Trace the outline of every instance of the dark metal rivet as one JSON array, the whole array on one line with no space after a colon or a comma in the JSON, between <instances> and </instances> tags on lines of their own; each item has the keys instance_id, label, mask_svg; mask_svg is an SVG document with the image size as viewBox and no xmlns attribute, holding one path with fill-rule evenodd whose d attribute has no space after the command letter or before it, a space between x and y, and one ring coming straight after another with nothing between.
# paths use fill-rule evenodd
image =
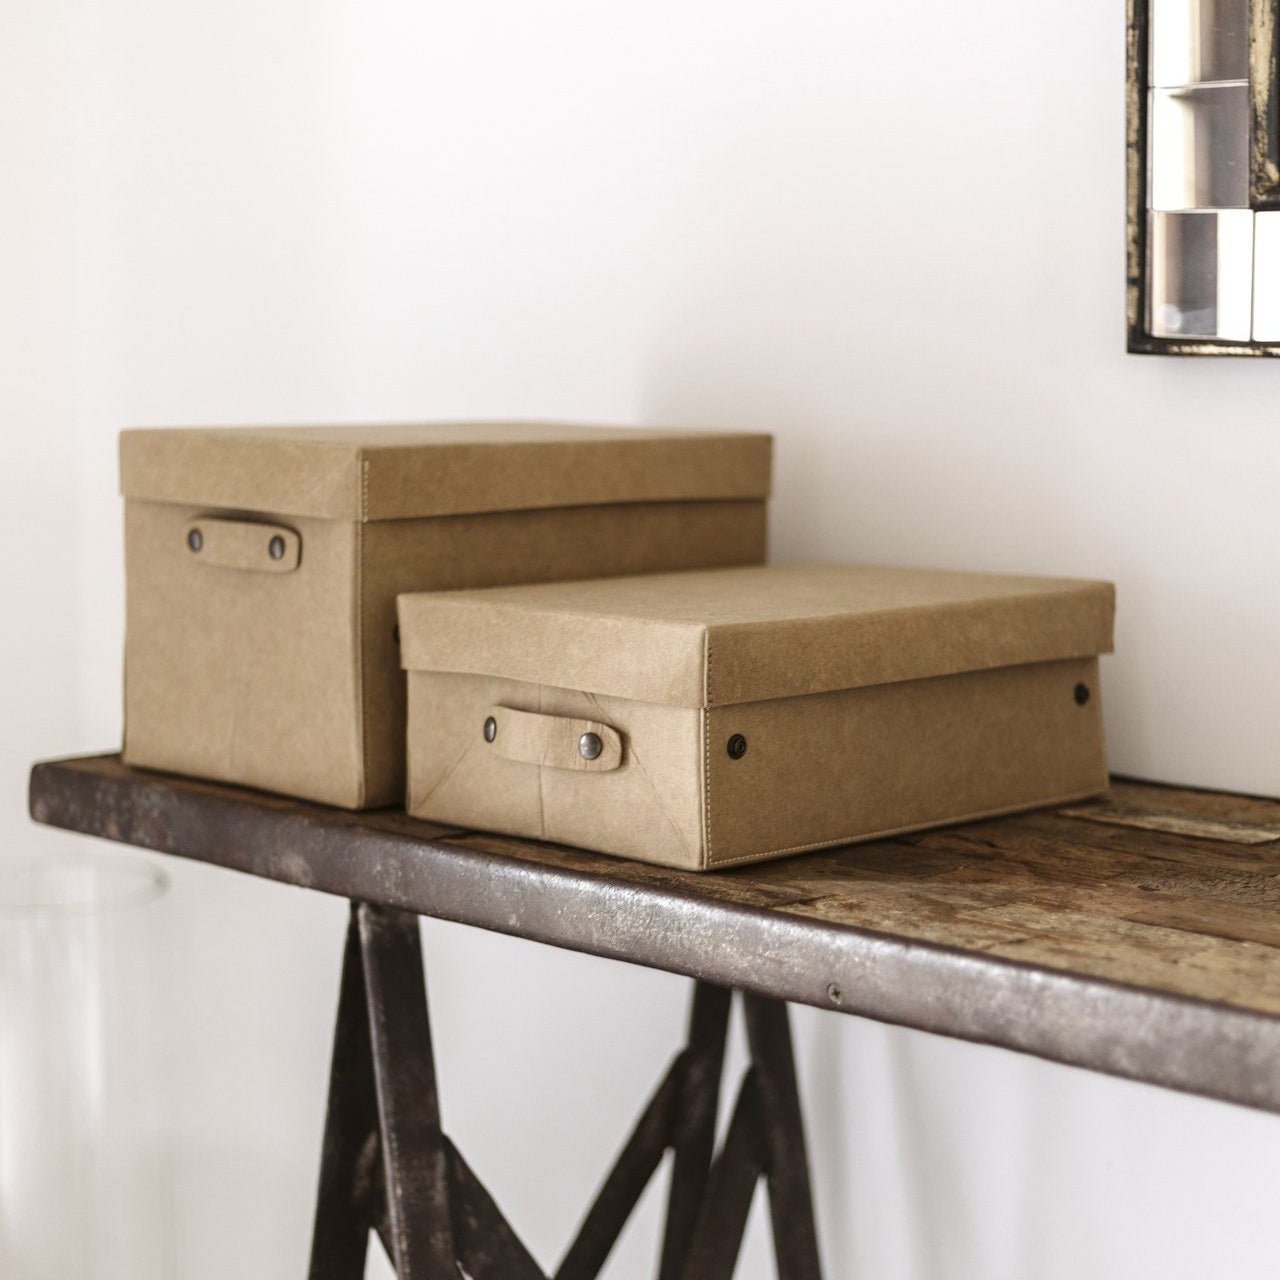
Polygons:
<instances>
[{"instance_id":1,"label":"dark metal rivet","mask_svg":"<svg viewBox=\"0 0 1280 1280\"><path fill-rule=\"evenodd\" d=\"M599 735L593 732L586 732L581 735L578 741L579 752L583 759L590 761L598 758L602 752L603 744Z\"/></svg>"},{"instance_id":2,"label":"dark metal rivet","mask_svg":"<svg viewBox=\"0 0 1280 1280\"><path fill-rule=\"evenodd\" d=\"M192 552L200 552L203 545L203 536L200 528L193 528L188 531L186 540L189 548Z\"/></svg>"},{"instance_id":3,"label":"dark metal rivet","mask_svg":"<svg viewBox=\"0 0 1280 1280\"><path fill-rule=\"evenodd\" d=\"M843 1000L843 994L841 989L835 982L828 984L826 991L828 998L833 1004L840 1005Z\"/></svg>"},{"instance_id":4,"label":"dark metal rivet","mask_svg":"<svg viewBox=\"0 0 1280 1280\"><path fill-rule=\"evenodd\" d=\"M1074 698L1077 705L1084 706L1089 700L1091 695L1089 687L1083 683L1077 683L1074 689Z\"/></svg>"},{"instance_id":5,"label":"dark metal rivet","mask_svg":"<svg viewBox=\"0 0 1280 1280\"><path fill-rule=\"evenodd\" d=\"M497 728L495 717L490 716L484 721L483 730L483 735L486 742L491 743L495 740Z\"/></svg>"},{"instance_id":6,"label":"dark metal rivet","mask_svg":"<svg viewBox=\"0 0 1280 1280\"><path fill-rule=\"evenodd\" d=\"M279 535L275 535L270 540L268 546L268 553L273 560L281 560L285 554L286 546L284 538Z\"/></svg>"},{"instance_id":7,"label":"dark metal rivet","mask_svg":"<svg viewBox=\"0 0 1280 1280\"><path fill-rule=\"evenodd\" d=\"M727 751L730 758L736 760L740 759L746 754L747 748L747 739L741 734L734 734L728 739L727 746Z\"/></svg>"}]
</instances>

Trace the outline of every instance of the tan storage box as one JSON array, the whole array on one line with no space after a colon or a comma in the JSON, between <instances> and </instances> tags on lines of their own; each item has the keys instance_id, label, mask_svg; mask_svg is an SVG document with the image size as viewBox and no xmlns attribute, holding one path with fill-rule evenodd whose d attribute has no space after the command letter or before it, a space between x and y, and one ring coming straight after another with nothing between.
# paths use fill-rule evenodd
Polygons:
<instances>
[{"instance_id":1,"label":"tan storage box","mask_svg":"<svg viewBox=\"0 0 1280 1280\"><path fill-rule=\"evenodd\" d=\"M764 557L771 440L765 435L697 433L534 424L438 424L420 427L129 430L121 436L122 489L126 498L127 612L125 758L129 763L239 783L350 807L400 803L404 789L404 685L395 636L395 596L404 592L759 562Z\"/></svg>"},{"instance_id":2,"label":"tan storage box","mask_svg":"<svg viewBox=\"0 0 1280 1280\"><path fill-rule=\"evenodd\" d=\"M580 846L690 869L708 869L1087 796L1107 787L1097 654L1111 649L1115 592L1108 583L848 566L752 567L400 598L403 662L409 673L409 812L421 818Z\"/></svg>"}]
</instances>

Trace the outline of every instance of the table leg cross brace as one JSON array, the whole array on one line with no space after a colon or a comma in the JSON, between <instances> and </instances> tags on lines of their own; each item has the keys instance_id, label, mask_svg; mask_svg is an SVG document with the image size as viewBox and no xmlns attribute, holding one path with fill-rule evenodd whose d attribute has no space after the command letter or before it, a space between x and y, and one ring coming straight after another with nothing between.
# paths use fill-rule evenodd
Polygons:
<instances>
[{"instance_id":1,"label":"table leg cross brace","mask_svg":"<svg viewBox=\"0 0 1280 1280\"><path fill-rule=\"evenodd\" d=\"M353 903L342 973L309 1280L360 1280L370 1231L377 1231L401 1280L549 1280L441 1127L417 917L406 912ZM668 1148L675 1152L658 1280L728 1280L735 1265L756 1181L766 1177L779 1280L821 1280L803 1131L785 1003L760 997L744 996L751 1059L719 1154L715 1153L715 1129L731 991L697 982L693 999L688 1039L642 1113L557 1270L553 1280L594 1280Z\"/></svg>"}]
</instances>

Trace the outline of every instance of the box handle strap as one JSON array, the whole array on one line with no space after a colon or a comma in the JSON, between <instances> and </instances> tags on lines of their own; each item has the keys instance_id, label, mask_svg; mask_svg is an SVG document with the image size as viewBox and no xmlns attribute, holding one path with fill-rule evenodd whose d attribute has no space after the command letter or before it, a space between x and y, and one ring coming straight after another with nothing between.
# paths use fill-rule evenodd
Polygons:
<instances>
[{"instance_id":1,"label":"box handle strap","mask_svg":"<svg viewBox=\"0 0 1280 1280\"><path fill-rule=\"evenodd\" d=\"M209 517L190 521L184 529L184 552L194 564L270 573L287 573L297 568L300 561L301 537L295 530L273 524Z\"/></svg>"},{"instance_id":2,"label":"box handle strap","mask_svg":"<svg viewBox=\"0 0 1280 1280\"><path fill-rule=\"evenodd\" d=\"M622 764L623 750L622 736L614 728L596 721L529 712L498 706L490 709L484 725L484 738L490 749L505 759L517 762L584 772L605 772L617 769Z\"/></svg>"}]
</instances>

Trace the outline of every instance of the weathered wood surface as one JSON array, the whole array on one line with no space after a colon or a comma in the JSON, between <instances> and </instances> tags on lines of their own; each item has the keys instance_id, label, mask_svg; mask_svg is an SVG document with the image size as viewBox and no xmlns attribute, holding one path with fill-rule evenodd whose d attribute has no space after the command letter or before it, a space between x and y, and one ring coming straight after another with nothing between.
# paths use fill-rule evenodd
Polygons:
<instances>
[{"instance_id":1,"label":"weathered wood surface","mask_svg":"<svg viewBox=\"0 0 1280 1280\"><path fill-rule=\"evenodd\" d=\"M682 973L727 985L1005 1046L1108 1072L1280 1111L1280 801L1117 781L1105 800L900 837L721 872L695 874L480 833L444 832L392 811L352 814L282 798L126 769L115 756L37 765L32 775L31 812L38 821L252 872L275 879Z\"/></svg>"}]
</instances>

